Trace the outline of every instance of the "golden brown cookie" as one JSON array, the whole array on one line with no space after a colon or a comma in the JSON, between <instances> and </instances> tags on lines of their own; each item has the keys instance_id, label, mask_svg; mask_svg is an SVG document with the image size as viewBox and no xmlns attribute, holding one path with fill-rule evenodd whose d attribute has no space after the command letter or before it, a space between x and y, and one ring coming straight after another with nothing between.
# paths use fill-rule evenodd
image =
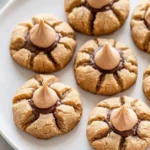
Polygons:
<instances>
[{"instance_id":1,"label":"golden brown cookie","mask_svg":"<svg viewBox=\"0 0 150 150\"><path fill-rule=\"evenodd\" d=\"M107 95L112 95L120 92L125 90L129 88L136 82L138 70L137 62L136 58L133 53L132 50L123 44L113 39L103 39L99 38L97 39L88 41L80 48L76 56L76 58L74 64L74 70L77 82L80 87L88 91L96 94ZM95 57L104 47L104 46L107 42L111 48L119 53L120 57L120 61L118 62L113 61L116 59L116 53L114 58L112 54L109 56L104 58L103 54L100 59L99 55L97 60L102 63L103 69L99 67L100 63L96 63L96 57ZM104 66L107 67L116 67L111 69L105 70ZM105 62L101 62L101 58L103 60ZM110 65L113 64L113 66Z\"/></svg>"},{"instance_id":2,"label":"golden brown cookie","mask_svg":"<svg viewBox=\"0 0 150 150\"><path fill-rule=\"evenodd\" d=\"M26 68L40 73L48 73L57 71L63 68L68 64L72 57L76 46L76 42L74 38L75 34L72 28L66 23L62 21L56 17L50 14L38 14L40 15L33 16L32 20L27 22L23 22L17 25L12 34L10 45L10 53L12 57L17 63Z\"/></svg>"},{"instance_id":3,"label":"golden brown cookie","mask_svg":"<svg viewBox=\"0 0 150 150\"><path fill-rule=\"evenodd\" d=\"M144 73L143 80L143 90L147 98L150 100L150 64L146 69Z\"/></svg>"},{"instance_id":4,"label":"golden brown cookie","mask_svg":"<svg viewBox=\"0 0 150 150\"><path fill-rule=\"evenodd\" d=\"M127 18L129 13L129 0L82 0L65 0L65 9L68 19L69 22L74 29L82 33L89 35L104 35L112 33L118 29L123 25Z\"/></svg>"},{"instance_id":5,"label":"golden brown cookie","mask_svg":"<svg viewBox=\"0 0 150 150\"><path fill-rule=\"evenodd\" d=\"M124 96L122 97L116 97L104 100L97 104L93 111L92 112L89 117L87 128L87 138L91 146L96 150L120 150L118 149L125 150L145 150L150 147L150 107L148 107L145 103L141 101L131 97Z\"/></svg>"},{"instance_id":6,"label":"golden brown cookie","mask_svg":"<svg viewBox=\"0 0 150 150\"><path fill-rule=\"evenodd\" d=\"M13 112L15 124L22 130L28 133L37 138L44 139L48 139L58 135L64 134L70 131L77 125L81 118L82 112L82 105L80 99L79 94L75 89L71 88L71 87L59 82L58 78L52 75L37 75L37 76L29 80L22 86L19 89L16 93L13 99Z\"/></svg>"},{"instance_id":7,"label":"golden brown cookie","mask_svg":"<svg viewBox=\"0 0 150 150\"><path fill-rule=\"evenodd\" d=\"M140 3L135 9L133 13L133 15L131 21L131 29L132 37L135 43L139 49L146 52L150 52L150 22L150 1L148 0L142 0Z\"/></svg>"}]
</instances>

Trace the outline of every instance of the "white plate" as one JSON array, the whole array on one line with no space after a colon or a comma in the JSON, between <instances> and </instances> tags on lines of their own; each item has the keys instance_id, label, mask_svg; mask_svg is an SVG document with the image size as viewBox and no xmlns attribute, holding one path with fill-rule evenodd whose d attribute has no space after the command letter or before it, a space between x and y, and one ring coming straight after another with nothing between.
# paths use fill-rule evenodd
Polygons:
<instances>
[{"instance_id":1,"label":"white plate","mask_svg":"<svg viewBox=\"0 0 150 150\"><path fill-rule=\"evenodd\" d=\"M28 20L34 15L41 13L52 13L57 16L63 20L66 20L63 5L64 7L63 0L11 0L7 5L0 13L0 129L1 133L4 137L15 149L22 150L59 150L57 149L66 150L75 150L79 149L86 150L90 150L92 149L89 145L86 138L86 126L88 117L90 113L97 103L108 97L94 95L87 92L78 87L75 80L73 70L73 59L63 70L53 74L59 77L61 81L76 88L80 92L81 98L83 105L84 110L82 119L78 126L74 130L67 134L53 138L49 140L40 140L36 139L22 131L18 129L15 125L13 121L12 112L12 98L16 91L23 83L34 75L36 74L31 71L27 70L17 65L12 59L9 53L9 44L10 38L12 31L17 24L22 21ZM146 98L143 93L142 88L142 82L143 72L149 63L150 54L148 54L138 50L132 41L130 34L130 23L131 13L133 12L133 8L138 4L140 0L131 0L131 8L130 15L127 21L123 27L112 35L104 37L110 38L114 38L124 43L133 49L138 59L139 66L139 70L138 79L136 83L133 87L126 91L115 96L127 95L135 97L140 99L146 102L150 107L150 102ZM78 33L77 34L78 49L85 42L89 39L92 39L92 37L83 35Z\"/></svg>"}]
</instances>

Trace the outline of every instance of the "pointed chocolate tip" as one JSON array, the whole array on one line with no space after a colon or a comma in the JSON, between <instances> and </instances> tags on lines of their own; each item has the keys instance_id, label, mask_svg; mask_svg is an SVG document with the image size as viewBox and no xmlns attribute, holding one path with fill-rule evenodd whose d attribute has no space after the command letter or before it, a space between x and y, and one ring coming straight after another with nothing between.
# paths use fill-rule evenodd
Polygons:
<instances>
[{"instance_id":1,"label":"pointed chocolate tip","mask_svg":"<svg viewBox=\"0 0 150 150\"><path fill-rule=\"evenodd\" d=\"M42 19L40 19L39 22L39 24L36 24L30 31L30 40L32 43L33 44L41 48L47 48L49 47L55 42L56 38L56 33L54 29L50 26L43 22L45 21Z\"/></svg>"},{"instance_id":2,"label":"pointed chocolate tip","mask_svg":"<svg viewBox=\"0 0 150 150\"><path fill-rule=\"evenodd\" d=\"M45 89L49 88L48 87L47 83L44 83L43 88Z\"/></svg>"},{"instance_id":3,"label":"pointed chocolate tip","mask_svg":"<svg viewBox=\"0 0 150 150\"><path fill-rule=\"evenodd\" d=\"M117 67L119 63L121 58L119 53L115 48L111 46L107 43L103 46L103 48L98 51L95 55L95 62L98 67L104 70L111 70Z\"/></svg>"},{"instance_id":4,"label":"pointed chocolate tip","mask_svg":"<svg viewBox=\"0 0 150 150\"><path fill-rule=\"evenodd\" d=\"M46 109L51 107L56 104L56 103L59 99L59 98L56 92L52 89L47 86L47 84L45 84L42 86L34 92L33 97L33 101L36 107L43 109Z\"/></svg>"},{"instance_id":5,"label":"pointed chocolate tip","mask_svg":"<svg viewBox=\"0 0 150 150\"><path fill-rule=\"evenodd\" d=\"M39 23L39 27L43 27L45 24L43 19L40 19Z\"/></svg>"},{"instance_id":6,"label":"pointed chocolate tip","mask_svg":"<svg viewBox=\"0 0 150 150\"><path fill-rule=\"evenodd\" d=\"M138 122L138 118L136 114L131 108L127 108L126 104L125 106L124 104L122 107L114 109L111 114L110 118L111 122L115 128L116 129L120 131L127 131L132 129Z\"/></svg>"}]
</instances>

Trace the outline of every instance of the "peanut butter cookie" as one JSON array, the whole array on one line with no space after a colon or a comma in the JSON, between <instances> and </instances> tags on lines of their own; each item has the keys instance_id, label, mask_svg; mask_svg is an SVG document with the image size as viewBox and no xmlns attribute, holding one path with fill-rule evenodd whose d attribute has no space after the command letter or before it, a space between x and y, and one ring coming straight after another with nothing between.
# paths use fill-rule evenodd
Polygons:
<instances>
[{"instance_id":1,"label":"peanut butter cookie","mask_svg":"<svg viewBox=\"0 0 150 150\"><path fill-rule=\"evenodd\" d=\"M48 139L58 135L64 134L70 131L77 125L81 118L82 112L82 106L78 92L74 89L69 86L63 84L58 81L58 80L59 79L52 75L37 75L37 76L29 80L20 88L19 89L13 99L13 110L14 120L17 126L22 130L28 133L37 138L44 139Z\"/></svg>"},{"instance_id":2,"label":"peanut butter cookie","mask_svg":"<svg viewBox=\"0 0 150 150\"><path fill-rule=\"evenodd\" d=\"M131 21L131 27L132 37L135 43L139 49L144 51L146 52L150 52L150 1L148 0L142 0L139 5L135 8Z\"/></svg>"},{"instance_id":3,"label":"peanut butter cookie","mask_svg":"<svg viewBox=\"0 0 150 150\"><path fill-rule=\"evenodd\" d=\"M97 39L88 41L80 48L77 54L74 65L74 69L77 82L81 88L82 88L88 91L96 94L107 95L111 95L116 94L129 88L136 82L138 70L136 57L134 55L131 49L119 42L112 39L103 39L99 38Z\"/></svg>"},{"instance_id":4,"label":"peanut butter cookie","mask_svg":"<svg viewBox=\"0 0 150 150\"><path fill-rule=\"evenodd\" d=\"M150 147L150 107L148 107L145 103L141 101L131 97L124 96L122 97L116 97L104 100L97 104L97 105L94 109L89 117L87 129L87 137L90 144L95 150L145 150Z\"/></svg>"},{"instance_id":5,"label":"peanut butter cookie","mask_svg":"<svg viewBox=\"0 0 150 150\"><path fill-rule=\"evenodd\" d=\"M72 27L76 30L82 33L89 35L104 35L112 33L118 29L123 25L127 18L129 13L129 0L65 0L65 10L67 14L68 20Z\"/></svg>"},{"instance_id":6,"label":"peanut butter cookie","mask_svg":"<svg viewBox=\"0 0 150 150\"><path fill-rule=\"evenodd\" d=\"M74 38L75 34L72 28L66 23L62 21L54 16L50 14L39 14L41 15L34 16L31 21L27 22L23 22L17 25L12 34L10 45L10 53L12 57L17 63L26 68L40 73L48 73L57 71L63 68L68 64L71 59L74 52L76 46L76 42Z\"/></svg>"},{"instance_id":7,"label":"peanut butter cookie","mask_svg":"<svg viewBox=\"0 0 150 150\"><path fill-rule=\"evenodd\" d=\"M143 82L143 90L147 98L150 100L150 64L145 71L144 73Z\"/></svg>"}]
</instances>

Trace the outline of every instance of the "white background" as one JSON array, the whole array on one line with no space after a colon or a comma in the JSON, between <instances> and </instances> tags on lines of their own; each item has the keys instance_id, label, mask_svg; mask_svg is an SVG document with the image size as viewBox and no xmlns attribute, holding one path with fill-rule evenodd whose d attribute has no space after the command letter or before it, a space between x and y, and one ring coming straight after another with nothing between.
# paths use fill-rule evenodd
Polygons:
<instances>
[{"instance_id":1,"label":"white background","mask_svg":"<svg viewBox=\"0 0 150 150\"><path fill-rule=\"evenodd\" d=\"M97 103L108 97L94 95L83 90L77 86L75 80L73 70L73 63L74 57L72 60L63 70L53 74L58 76L62 82L72 86L78 90L80 94L83 105L84 110L82 119L78 126L72 131L69 133L46 141L42 140L38 140L19 130L14 124L12 116L11 102L12 98L19 86L23 84L27 80L36 74L19 66L12 60L9 54L9 44L11 33L13 29L19 22L30 19L35 14L44 12L49 13L51 12L63 20L66 20L66 18L63 7L63 0L14 0L4 12L0 14L0 78L0 129L3 135L8 140L10 144L17 148L21 150L69 150L67 149L76 150L92 150L87 141L86 136L86 127L88 116ZM130 0L131 7L130 14L127 21L123 27L113 34L109 36L104 36L107 38L113 38L122 42L129 46L135 53L137 57L139 66L138 79L136 83L133 87L126 91L116 95L119 96L126 95L135 97L140 99L147 103L150 107L150 102L147 100L142 91L142 81L143 73L145 69L149 63L150 54L148 54L138 50L132 41L130 33L130 21L131 15L135 6L141 1L139 0ZM89 39L92 39L92 37L83 35L78 33L77 38L78 45L77 49L85 42ZM0 138L0 150L11 150L3 140L4 139ZM0 0L0 4L3 0Z\"/></svg>"}]
</instances>

